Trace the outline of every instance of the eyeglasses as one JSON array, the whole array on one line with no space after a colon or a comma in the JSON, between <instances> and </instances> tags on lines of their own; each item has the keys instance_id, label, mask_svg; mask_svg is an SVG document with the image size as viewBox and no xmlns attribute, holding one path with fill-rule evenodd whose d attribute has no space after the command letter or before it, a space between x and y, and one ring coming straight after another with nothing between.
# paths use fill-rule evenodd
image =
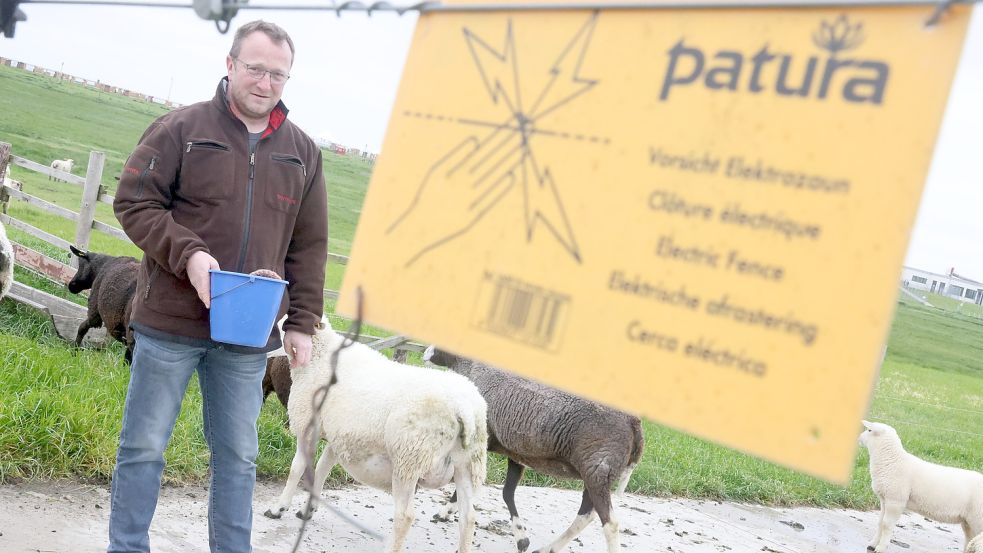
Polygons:
<instances>
[{"instance_id":1,"label":"eyeglasses","mask_svg":"<svg viewBox=\"0 0 983 553\"><path fill-rule=\"evenodd\" d=\"M246 74L250 76L253 79L258 81L263 79L268 73L270 76L271 83L279 85L284 84L290 77L290 75L279 71L273 71L267 70L260 66L246 63L237 58L232 58L236 61L242 64L246 70Z\"/></svg>"}]
</instances>

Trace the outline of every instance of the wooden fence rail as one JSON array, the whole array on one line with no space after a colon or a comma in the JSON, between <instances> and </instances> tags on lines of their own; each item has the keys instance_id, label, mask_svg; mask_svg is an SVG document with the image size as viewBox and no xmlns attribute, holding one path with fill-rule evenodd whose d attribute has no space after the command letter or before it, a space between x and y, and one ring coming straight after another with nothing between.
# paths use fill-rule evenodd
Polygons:
<instances>
[{"instance_id":1,"label":"wooden fence rail","mask_svg":"<svg viewBox=\"0 0 983 553\"><path fill-rule=\"evenodd\" d=\"M4 214L0 214L0 220L8 227L15 228L25 233L38 238L53 245L63 251L68 251L70 244L69 242L26 223Z\"/></svg>"},{"instance_id":2,"label":"wooden fence rail","mask_svg":"<svg viewBox=\"0 0 983 553\"><path fill-rule=\"evenodd\" d=\"M72 184L82 186L86 186L86 179L64 171L53 169L51 167L14 155L10 155L10 163L37 173ZM104 156L101 152L92 152L93 154L97 153Z\"/></svg>"},{"instance_id":3,"label":"wooden fence rail","mask_svg":"<svg viewBox=\"0 0 983 553\"><path fill-rule=\"evenodd\" d=\"M114 197L105 193L102 180L105 164L105 153L94 151L90 154L85 178L51 168L40 163L10 154L10 143L0 142L0 175L9 163L83 188L81 204L78 213L23 191L0 185L0 222L41 240L63 251L68 251L70 244L86 251L89 246L91 234L94 230L126 242L133 243L120 228L95 220L96 204L100 202L112 205ZM11 199L27 203L50 214L76 222L75 244L7 215L7 206ZM71 266L14 242L16 263L62 283L68 283L77 265L77 260L73 257ZM410 342L406 337L398 336L383 340L371 339L375 348L380 349L392 347L404 351L423 351L424 345ZM328 252L328 262L344 265L349 261L346 256ZM338 291L325 289L325 298L337 299ZM57 309L64 310L60 303Z\"/></svg>"}]
</instances>

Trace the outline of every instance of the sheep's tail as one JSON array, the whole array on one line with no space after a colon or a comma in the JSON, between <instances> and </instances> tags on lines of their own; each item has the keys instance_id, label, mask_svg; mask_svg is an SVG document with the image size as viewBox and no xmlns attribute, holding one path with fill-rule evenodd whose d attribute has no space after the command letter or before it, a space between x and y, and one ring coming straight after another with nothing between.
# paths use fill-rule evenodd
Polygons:
<instances>
[{"instance_id":1,"label":"sheep's tail","mask_svg":"<svg viewBox=\"0 0 983 553\"><path fill-rule=\"evenodd\" d=\"M632 431L632 442L627 465L622 472L615 489L615 496L622 496L629 482L630 478L640 459L644 449L644 436L642 431L641 422L637 417L628 416L629 425Z\"/></svg>"},{"instance_id":2,"label":"sheep's tail","mask_svg":"<svg viewBox=\"0 0 983 553\"><path fill-rule=\"evenodd\" d=\"M481 407L467 406L458 410L458 421L460 429L459 438L463 449L468 453L469 465L473 489L477 492L485 482L487 470L487 416L486 409L483 404Z\"/></svg>"},{"instance_id":3,"label":"sheep's tail","mask_svg":"<svg viewBox=\"0 0 983 553\"><path fill-rule=\"evenodd\" d=\"M966 547L965 553L983 553L983 533L979 534L971 540L969 542Z\"/></svg>"},{"instance_id":4,"label":"sheep's tail","mask_svg":"<svg viewBox=\"0 0 983 553\"><path fill-rule=\"evenodd\" d=\"M629 416L629 422L633 435L632 446L628 464L632 466L636 465L639 461L642 455L644 448L644 435L642 429L641 421L638 417Z\"/></svg>"}]
</instances>

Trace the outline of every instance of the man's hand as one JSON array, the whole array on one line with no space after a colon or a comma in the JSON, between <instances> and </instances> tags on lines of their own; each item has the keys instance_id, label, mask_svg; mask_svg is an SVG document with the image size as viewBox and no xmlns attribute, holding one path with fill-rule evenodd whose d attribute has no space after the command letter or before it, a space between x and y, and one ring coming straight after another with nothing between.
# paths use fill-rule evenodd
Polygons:
<instances>
[{"instance_id":1,"label":"man's hand","mask_svg":"<svg viewBox=\"0 0 983 553\"><path fill-rule=\"evenodd\" d=\"M283 345L285 351L290 359L290 367L299 367L307 365L311 358L312 340L312 336L295 330L287 330L284 334Z\"/></svg>"},{"instance_id":2,"label":"man's hand","mask_svg":"<svg viewBox=\"0 0 983 553\"><path fill-rule=\"evenodd\" d=\"M196 251L189 259L186 267L186 271L190 282L197 292L200 299L207 308L210 308L210 280L209 269L220 270L218 262L208 253L204 251Z\"/></svg>"}]
</instances>

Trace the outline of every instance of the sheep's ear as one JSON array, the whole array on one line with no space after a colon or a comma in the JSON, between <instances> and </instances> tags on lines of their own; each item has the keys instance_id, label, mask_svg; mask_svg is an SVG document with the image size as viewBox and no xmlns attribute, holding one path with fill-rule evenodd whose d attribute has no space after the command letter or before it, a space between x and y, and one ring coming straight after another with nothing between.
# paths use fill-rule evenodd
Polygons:
<instances>
[{"instance_id":1,"label":"sheep's ear","mask_svg":"<svg viewBox=\"0 0 983 553\"><path fill-rule=\"evenodd\" d=\"M87 258L87 252L84 251L77 248L73 245L70 245L70 249L73 254L80 258Z\"/></svg>"}]
</instances>

